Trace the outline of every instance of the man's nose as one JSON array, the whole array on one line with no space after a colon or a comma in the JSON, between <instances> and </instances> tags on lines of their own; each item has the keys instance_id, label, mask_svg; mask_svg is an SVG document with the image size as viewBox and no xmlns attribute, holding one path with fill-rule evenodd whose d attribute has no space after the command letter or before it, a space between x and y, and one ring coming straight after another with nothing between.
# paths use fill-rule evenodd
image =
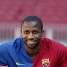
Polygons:
<instances>
[{"instance_id":1,"label":"man's nose","mask_svg":"<svg viewBox=\"0 0 67 67\"><path fill-rule=\"evenodd\" d=\"M28 36L28 38L34 38L33 32L32 34L31 32Z\"/></svg>"}]
</instances>

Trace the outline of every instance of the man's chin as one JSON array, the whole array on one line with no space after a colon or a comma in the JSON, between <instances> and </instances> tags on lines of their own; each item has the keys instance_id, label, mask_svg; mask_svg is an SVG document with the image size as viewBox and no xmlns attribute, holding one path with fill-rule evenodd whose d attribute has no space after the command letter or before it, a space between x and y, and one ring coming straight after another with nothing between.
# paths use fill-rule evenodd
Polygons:
<instances>
[{"instance_id":1,"label":"man's chin","mask_svg":"<svg viewBox=\"0 0 67 67\"><path fill-rule=\"evenodd\" d=\"M30 49L33 49L37 47L34 45L32 46L26 46Z\"/></svg>"}]
</instances>

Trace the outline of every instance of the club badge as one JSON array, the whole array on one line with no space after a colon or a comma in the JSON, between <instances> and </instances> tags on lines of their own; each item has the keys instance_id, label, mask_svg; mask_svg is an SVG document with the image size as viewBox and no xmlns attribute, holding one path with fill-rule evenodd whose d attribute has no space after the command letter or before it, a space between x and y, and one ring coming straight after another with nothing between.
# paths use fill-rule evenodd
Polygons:
<instances>
[{"instance_id":1,"label":"club badge","mask_svg":"<svg viewBox=\"0 0 67 67\"><path fill-rule=\"evenodd\" d=\"M42 67L49 67L50 62L49 59L50 58L45 58L47 59L42 59Z\"/></svg>"}]
</instances>

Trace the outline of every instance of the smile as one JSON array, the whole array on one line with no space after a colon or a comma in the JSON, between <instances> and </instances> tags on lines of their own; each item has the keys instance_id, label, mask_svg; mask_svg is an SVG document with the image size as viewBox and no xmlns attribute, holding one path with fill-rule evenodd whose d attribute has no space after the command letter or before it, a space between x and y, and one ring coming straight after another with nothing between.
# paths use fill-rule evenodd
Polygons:
<instances>
[{"instance_id":1,"label":"smile","mask_svg":"<svg viewBox=\"0 0 67 67\"><path fill-rule=\"evenodd\" d=\"M28 41L27 43L31 45L35 44L35 41Z\"/></svg>"}]
</instances>

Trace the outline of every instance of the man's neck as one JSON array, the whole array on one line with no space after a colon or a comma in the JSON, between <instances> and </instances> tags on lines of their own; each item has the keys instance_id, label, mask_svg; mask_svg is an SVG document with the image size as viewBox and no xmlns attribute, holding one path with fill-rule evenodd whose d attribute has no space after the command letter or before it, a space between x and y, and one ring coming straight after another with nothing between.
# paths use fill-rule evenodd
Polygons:
<instances>
[{"instance_id":1,"label":"man's neck","mask_svg":"<svg viewBox=\"0 0 67 67\"><path fill-rule=\"evenodd\" d=\"M37 46L37 47L33 49L27 48L26 49L26 50L30 57L34 58L34 57L38 54L40 46Z\"/></svg>"}]
</instances>

